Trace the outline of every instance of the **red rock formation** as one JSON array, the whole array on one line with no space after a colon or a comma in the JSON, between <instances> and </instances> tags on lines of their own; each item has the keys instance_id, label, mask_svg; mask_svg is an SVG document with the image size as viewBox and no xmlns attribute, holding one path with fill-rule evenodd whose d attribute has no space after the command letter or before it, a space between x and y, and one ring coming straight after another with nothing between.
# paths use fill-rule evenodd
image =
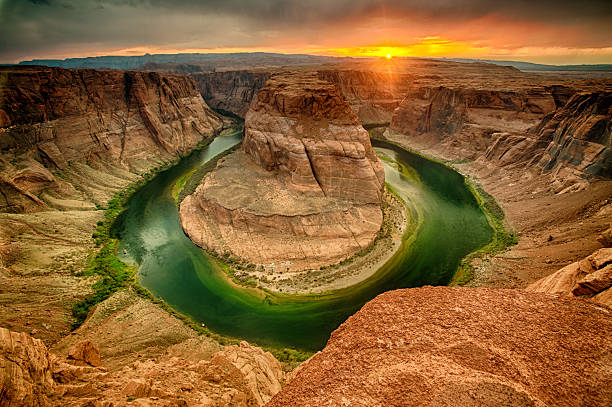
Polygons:
<instances>
[{"instance_id":1,"label":"red rock formation","mask_svg":"<svg viewBox=\"0 0 612 407\"><path fill-rule=\"evenodd\" d=\"M43 342L24 333L15 333L0 327L0 406L48 406L123 405L128 401L138 399L147 405L190 405L261 406L280 390L284 374L279 362L269 353L242 341L239 346L228 346L207 357L201 357L198 352L203 343L196 338L169 348L165 354L155 360L150 359L139 361L110 372L97 364L83 365L79 364L98 349L89 341L76 349L76 354L64 359L48 352Z\"/></svg>"},{"instance_id":2,"label":"red rock formation","mask_svg":"<svg viewBox=\"0 0 612 407\"><path fill-rule=\"evenodd\" d=\"M72 360L77 361L83 362L91 366L101 366L102 364L100 356L100 351L91 341L87 340L76 344L69 350L68 354L68 358Z\"/></svg>"},{"instance_id":3,"label":"red rock formation","mask_svg":"<svg viewBox=\"0 0 612 407\"><path fill-rule=\"evenodd\" d=\"M554 273L535 282L526 288L527 291L566 295L572 297L577 297L590 298L594 301L611 306L612 306L612 248L603 248L598 250L591 255L584 259L570 264Z\"/></svg>"},{"instance_id":4,"label":"red rock formation","mask_svg":"<svg viewBox=\"0 0 612 407\"><path fill-rule=\"evenodd\" d=\"M0 406L44 406L50 404L47 397L55 388L55 383L52 377L53 363L50 355L42 341L31 337L24 333L12 332L4 328L0 328Z\"/></svg>"},{"instance_id":5,"label":"red rock formation","mask_svg":"<svg viewBox=\"0 0 612 407\"><path fill-rule=\"evenodd\" d=\"M278 270L310 269L338 262L363 249L372 243L382 223L381 198L384 181L383 169L371 146L367 132L359 125L357 118L332 84L319 80L314 73L296 73L273 77L259 93L246 117L243 152L235 153L219 163L217 168L194 193L182 202L180 212L183 228L193 241L205 248L221 253L228 252L254 263L266 265Z\"/></svg>"},{"instance_id":6,"label":"red rock formation","mask_svg":"<svg viewBox=\"0 0 612 407\"><path fill-rule=\"evenodd\" d=\"M520 134L536 123L541 118L555 109L556 105L552 92L543 86L537 87L522 87L512 90L503 90L474 88L465 86L456 88L423 86L416 88L409 92L395 111L389 127L390 131L407 135L412 138L428 138L438 142L443 141L457 146L461 146L474 157L484 153L501 132L512 135Z\"/></svg>"},{"instance_id":7,"label":"red rock formation","mask_svg":"<svg viewBox=\"0 0 612 407\"><path fill-rule=\"evenodd\" d=\"M538 165L547 171L551 171L556 175L562 177L570 174L589 177L597 176L612 179L612 92L594 92L577 94L570 99L565 106L559 109L550 117L545 118L536 130L535 136L536 140L546 140L548 144Z\"/></svg>"},{"instance_id":8,"label":"red rock formation","mask_svg":"<svg viewBox=\"0 0 612 407\"><path fill-rule=\"evenodd\" d=\"M283 74L272 78L258 94L246 116L243 149L254 161L268 171L278 171L280 176L288 178L287 184L296 189L317 195L350 199L362 203L380 203L384 178L383 167L373 150L367 133L360 125L357 118L332 84L318 80L314 74Z\"/></svg>"},{"instance_id":9,"label":"red rock formation","mask_svg":"<svg viewBox=\"0 0 612 407\"><path fill-rule=\"evenodd\" d=\"M43 188L58 188L57 181L49 172L42 177L27 173L42 172L26 164L26 160L35 160L51 170L67 170L76 163L86 163L91 166L115 165L133 172L145 170L186 152L222 127L222 121L203 101L193 80L188 77L153 73L84 70L67 70L59 68L31 67L0 67L0 74L4 76L0 106L0 150L6 157L0 163L2 169L0 210L26 210L40 205L33 196L37 196ZM31 189L23 183L35 183Z\"/></svg>"},{"instance_id":10,"label":"red rock formation","mask_svg":"<svg viewBox=\"0 0 612 407\"><path fill-rule=\"evenodd\" d=\"M514 290L424 287L384 293L368 303L334 332L324 349L304 364L289 383L269 402L268 407L337 406L481 406L485 405L542 406L609 405L612 401L612 390L607 369L612 342L612 318L607 308L585 302Z\"/></svg>"},{"instance_id":11,"label":"red rock formation","mask_svg":"<svg viewBox=\"0 0 612 407\"><path fill-rule=\"evenodd\" d=\"M394 111L410 88L414 79L414 75L406 73L337 69L339 70L318 70L318 75L321 79L334 83L362 124L382 124L390 122Z\"/></svg>"}]
</instances>

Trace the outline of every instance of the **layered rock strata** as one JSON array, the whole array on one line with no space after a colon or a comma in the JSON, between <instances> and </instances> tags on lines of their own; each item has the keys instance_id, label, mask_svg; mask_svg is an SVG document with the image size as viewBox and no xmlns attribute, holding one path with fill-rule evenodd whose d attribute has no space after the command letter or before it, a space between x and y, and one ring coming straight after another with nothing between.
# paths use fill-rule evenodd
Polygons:
<instances>
[{"instance_id":1,"label":"layered rock strata","mask_svg":"<svg viewBox=\"0 0 612 407\"><path fill-rule=\"evenodd\" d=\"M367 132L359 125L358 120L333 84L319 80L315 73L285 73L271 78L261 90L246 116L243 151L225 158L194 192L181 203L180 213L182 226L192 240L202 247L220 253L227 252L251 262L270 266L284 271L319 267L337 262L365 248L373 242L382 222L381 199L385 173L371 146Z\"/></svg>"},{"instance_id":2,"label":"layered rock strata","mask_svg":"<svg viewBox=\"0 0 612 407\"><path fill-rule=\"evenodd\" d=\"M555 110L556 102L552 92L543 86L510 90L494 90L479 88L461 87L455 88L441 86L439 87L418 87L409 92L394 112L389 129L394 132L401 133L413 138L431 137L439 142L446 141L456 144L469 145L470 151L484 153L492 141L495 133L520 133L526 131L545 115Z\"/></svg>"},{"instance_id":3,"label":"layered rock strata","mask_svg":"<svg viewBox=\"0 0 612 407\"><path fill-rule=\"evenodd\" d=\"M369 406L475 406L492 405L519 406L566 406L585 405L602 406L612 403L612 389L609 385L609 353L612 348L612 318L607 308L586 302L515 290L505 290L432 287L386 292L368 303L334 332L324 349L300 367L294 377L267 406L274 407L289 406L294 407L332 405Z\"/></svg>"},{"instance_id":4,"label":"layered rock strata","mask_svg":"<svg viewBox=\"0 0 612 407\"><path fill-rule=\"evenodd\" d=\"M121 172L136 173L146 170L187 152L222 127L222 120L204 102L194 81L190 77L152 73L62 69L38 67L7 67L0 70L2 77L2 94L0 102L0 165L2 172L0 183L0 210L17 211L35 210L44 205L41 195L46 190L51 197L45 203L51 203L55 199L79 198L92 200L92 193L82 192L82 185L94 183L95 179L75 180L79 175L87 178L87 174L70 174L82 164L125 179ZM109 166L118 167L112 171Z\"/></svg>"},{"instance_id":5,"label":"layered rock strata","mask_svg":"<svg viewBox=\"0 0 612 407\"><path fill-rule=\"evenodd\" d=\"M597 177L612 178L611 132L612 126L611 95L610 91L583 92L574 94L570 88L559 87L535 87L510 91L487 90L468 88L420 88L408 94L394 112L389 129L391 133L402 134L418 143L442 143L457 151L466 158L478 159L504 167L520 166L534 168L541 172L550 173L558 183L560 190L578 182L583 178Z\"/></svg>"}]
</instances>

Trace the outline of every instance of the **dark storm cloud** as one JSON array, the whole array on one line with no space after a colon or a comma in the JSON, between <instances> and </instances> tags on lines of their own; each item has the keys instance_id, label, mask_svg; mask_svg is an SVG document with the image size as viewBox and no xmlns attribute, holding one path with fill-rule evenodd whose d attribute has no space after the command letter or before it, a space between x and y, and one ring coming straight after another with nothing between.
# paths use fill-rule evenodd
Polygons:
<instances>
[{"instance_id":1,"label":"dark storm cloud","mask_svg":"<svg viewBox=\"0 0 612 407\"><path fill-rule=\"evenodd\" d=\"M407 25L419 21L446 21L450 24L463 24L476 19L492 15L515 21L551 25L578 27L589 34L585 40L585 46L609 46L609 24L612 17L612 1L582 1L522 0L505 2L485 0L463 1L441 0L316 0L309 1L269 0L127 0L0 0L0 62L55 53L70 53L144 46L198 48L258 46L270 38L320 29L342 23L377 17L398 19L405 18Z\"/></svg>"}]
</instances>

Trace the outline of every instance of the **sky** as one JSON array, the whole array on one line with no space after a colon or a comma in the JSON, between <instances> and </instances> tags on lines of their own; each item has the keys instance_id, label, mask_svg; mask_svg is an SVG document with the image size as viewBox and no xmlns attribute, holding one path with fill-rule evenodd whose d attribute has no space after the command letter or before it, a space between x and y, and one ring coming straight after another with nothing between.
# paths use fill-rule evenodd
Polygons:
<instances>
[{"instance_id":1,"label":"sky","mask_svg":"<svg viewBox=\"0 0 612 407\"><path fill-rule=\"evenodd\" d=\"M145 53L266 51L272 52L351 56L410 56L514 60L553 64L612 63L612 0L471 0L124 0L0 0L0 64L40 58L59 58L110 55L141 55Z\"/></svg>"}]
</instances>

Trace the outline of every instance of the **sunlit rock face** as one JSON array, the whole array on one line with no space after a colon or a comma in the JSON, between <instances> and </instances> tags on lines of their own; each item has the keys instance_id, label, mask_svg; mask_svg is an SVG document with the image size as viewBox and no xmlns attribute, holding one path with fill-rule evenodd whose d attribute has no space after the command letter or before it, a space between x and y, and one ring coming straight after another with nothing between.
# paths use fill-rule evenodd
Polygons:
<instances>
[{"instance_id":1,"label":"sunlit rock face","mask_svg":"<svg viewBox=\"0 0 612 407\"><path fill-rule=\"evenodd\" d=\"M344 198L363 203L380 203L384 176L382 165L372 149L368 134L360 125L357 118L333 84L319 80L314 74L288 74L272 78L259 93L246 116L245 134L243 149L255 162L268 171L277 171L285 180L287 185L297 190L316 195Z\"/></svg>"},{"instance_id":2,"label":"sunlit rock face","mask_svg":"<svg viewBox=\"0 0 612 407\"><path fill-rule=\"evenodd\" d=\"M382 223L381 199L384 183L384 171L372 148L367 132L359 124L357 118L333 84L320 80L312 73L285 73L271 78L260 91L246 114L243 150L226 157L193 193L182 202L180 213L183 227L192 240L202 247L222 253L227 252L251 262L283 270L314 268L338 262L362 250L372 243Z\"/></svg>"}]
</instances>

